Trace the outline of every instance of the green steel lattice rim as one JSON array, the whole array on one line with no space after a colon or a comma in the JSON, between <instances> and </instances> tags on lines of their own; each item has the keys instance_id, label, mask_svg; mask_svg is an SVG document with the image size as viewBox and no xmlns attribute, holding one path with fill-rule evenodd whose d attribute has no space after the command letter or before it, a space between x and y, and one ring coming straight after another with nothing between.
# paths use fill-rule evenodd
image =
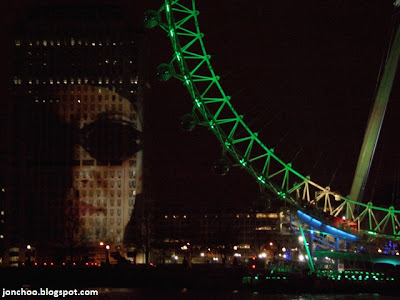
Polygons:
<instances>
[{"instance_id":1,"label":"green steel lattice rim","mask_svg":"<svg viewBox=\"0 0 400 300\"><path fill-rule=\"evenodd\" d=\"M285 163L269 148L258 138L258 134L250 129L243 120L243 116L237 113L220 84L219 77L215 74L210 61L211 57L207 54L203 40L203 35L200 30L197 17L199 13L196 9L195 0L189 1L177 1L165 0L165 4L158 10L159 25L169 36L174 53L170 65L172 69L173 77L183 82L193 101L193 111L196 115L200 115L201 124L208 126L220 142L228 156L255 178L260 185L271 191L280 198L297 207L304 207L304 202L315 205L326 214L336 217L345 215L358 224L358 233L373 237L383 237L393 239L400 239L400 224L398 217L400 210L396 210L393 206L386 208L375 206L371 203L361 203L331 191L329 187L324 187L312 181L309 176L303 176L293 168L291 163Z\"/></svg>"}]
</instances>

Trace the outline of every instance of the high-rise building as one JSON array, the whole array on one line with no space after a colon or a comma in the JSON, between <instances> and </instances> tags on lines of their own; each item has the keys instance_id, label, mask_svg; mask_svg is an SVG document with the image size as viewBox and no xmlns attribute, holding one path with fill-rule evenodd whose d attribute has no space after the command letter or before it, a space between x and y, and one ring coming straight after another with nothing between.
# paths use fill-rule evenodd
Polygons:
<instances>
[{"instance_id":1,"label":"high-rise building","mask_svg":"<svg viewBox=\"0 0 400 300\"><path fill-rule=\"evenodd\" d=\"M17 31L13 42L14 70L11 80L13 94L12 101L12 139L11 154L9 203L7 209L8 230L7 247L19 250L19 260L23 263L25 259L24 250L29 245L38 261L43 262L54 259L94 259L97 253L104 253L104 247L108 244L111 248L107 253L120 252L123 257L129 250L134 232L132 217L136 201L142 190L142 124L143 116L141 87L143 82L141 62L142 43L142 33L130 28L121 9L112 5L89 5L81 4L41 6L31 10Z\"/></svg>"}]
</instances>

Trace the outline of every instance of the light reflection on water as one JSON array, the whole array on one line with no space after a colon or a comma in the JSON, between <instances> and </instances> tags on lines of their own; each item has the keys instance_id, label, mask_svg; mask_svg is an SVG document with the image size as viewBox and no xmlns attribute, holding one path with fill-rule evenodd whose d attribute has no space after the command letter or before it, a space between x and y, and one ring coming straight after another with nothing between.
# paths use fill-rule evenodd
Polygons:
<instances>
[{"instance_id":1,"label":"light reflection on water","mask_svg":"<svg viewBox=\"0 0 400 300\"><path fill-rule=\"evenodd\" d=\"M85 297L85 299L93 299L100 300L105 299L112 300L116 299L121 300L129 299L144 300L159 300L168 299L179 300L183 299L192 300L265 300L337 300L350 300L354 299L359 300L391 300L400 299L400 296L383 296L376 294L332 295L334 294L301 294L297 295L289 294L272 294L257 292L252 292L244 290L234 290L230 291L224 290L206 290L202 291L198 290L179 289L143 289L137 288L133 289L127 288L91 288L99 291L99 296ZM72 300L76 298L68 298Z\"/></svg>"}]
</instances>

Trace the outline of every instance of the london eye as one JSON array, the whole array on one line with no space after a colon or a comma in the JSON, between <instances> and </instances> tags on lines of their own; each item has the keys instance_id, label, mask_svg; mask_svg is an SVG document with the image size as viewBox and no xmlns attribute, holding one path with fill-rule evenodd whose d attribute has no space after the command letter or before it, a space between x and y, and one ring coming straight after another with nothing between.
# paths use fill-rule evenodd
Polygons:
<instances>
[{"instance_id":1,"label":"london eye","mask_svg":"<svg viewBox=\"0 0 400 300\"><path fill-rule=\"evenodd\" d=\"M159 65L157 72L159 79L165 81L171 78L175 78L183 83L193 103L193 110L181 119L184 130L191 130L196 126L207 126L216 137L222 146L222 158L217 161L214 167L217 173L224 174L232 167L239 167L246 171L258 184L261 190L269 193L274 200L286 202L290 208L288 220L294 231L306 238L305 230L308 238L321 243L321 237L331 236L331 241L322 242L336 254L331 256L344 258L346 243L358 245L372 243L397 242L400 238L400 211L393 206L386 207L375 205L371 202L365 203L359 200L358 193L353 191L362 189L363 177L354 186L349 196L342 195L329 187L317 183L308 176L302 175L290 162L286 162L277 155L273 149L260 140L259 134L251 129L244 117L236 110L231 101L231 97L224 91L219 77L215 72L211 63L211 57L207 52L198 20L199 12L196 8L195 1L179 1L165 0L165 4L157 11L147 10L145 14L145 27L152 28L158 26L166 32L171 42L173 53L171 61ZM398 60L400 37L396 35L392 49L386 64L390 72L394 74ZM385 261L397 265L400 261L395 256L388 259L382 256L369 256L371 261ZM323 251L319 254L304 243L304 247L309 257L327 256L329 252ZM379 135L381 118L375 121ZM360 167L366 174L369 162ZM310 269L314 268L310 258ZM372 144L377 143L373 139Z\"/></svg>"}]
</instances>

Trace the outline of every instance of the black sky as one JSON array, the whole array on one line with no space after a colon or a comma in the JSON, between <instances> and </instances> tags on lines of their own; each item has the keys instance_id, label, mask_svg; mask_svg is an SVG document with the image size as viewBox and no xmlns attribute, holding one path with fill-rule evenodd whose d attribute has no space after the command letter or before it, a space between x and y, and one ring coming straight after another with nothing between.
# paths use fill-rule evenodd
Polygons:
<instances>
[{"instance_id":1,"label":"black sky","mask_svg":"<svg viewBox=\"0 0 400 300\"><path fill-rule=\"evenodd\" d=\"M393 8L391 0L349 1L328 0L284 1L258 1L250 6L243 1L198 1L200 27L204 33L207 51L212 55L212 64L221 81L226 93L231 95L235 107L254 131L260 131L260 137L267 146L275 148L277 155L286 162L292 161L295 168L322 186L331 185L332 189L346 196L349 192L369 112L373 103L380 66L389 40ZM258 188L249 176L237 168L224 178L213 175L211 163L221 155L221 148L208 130L203 127L189 133L180 130L179 118L191 110L191 103L184 87L177 81L159 83L154 75L157 64L170 60L172 51L165 33L157 29L146 32L148 67L148 81L151 87L146 92L145 128L147 143L145 156L149 192L158 202L168 206L174 204L189 206L247 206L257 194ZM400 172L399 143L397 131L400 100L399 79L396 78L367 188L366 199L371 201L372 191L390 191L396 172ZM2 1L2 40L10 40L13 27L23 15L27 7L55 1ZM160 7L161 1L107 1L123 6L133 24L140 26L144 9ZM5 64L2 74L2 86L9 76L10 70ZM379 201L391 202L390 194L383 193ZM3 43L1 50L6 61L10 54ZM86 1L92 3L105 1Z\"/></svg>"}]
</instances>

